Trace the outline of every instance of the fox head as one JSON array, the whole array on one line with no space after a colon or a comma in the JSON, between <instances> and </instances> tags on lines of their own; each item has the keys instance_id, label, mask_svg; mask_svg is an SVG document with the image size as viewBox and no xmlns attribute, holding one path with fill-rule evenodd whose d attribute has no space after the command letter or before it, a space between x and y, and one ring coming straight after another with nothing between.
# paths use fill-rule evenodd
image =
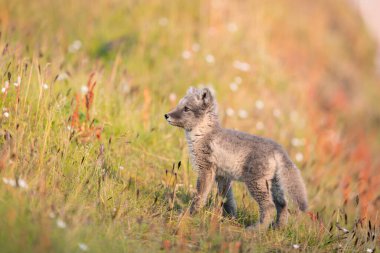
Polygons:
<instances>
[{"instance_id":1,"label":"fox head","mask_svg":"<svg viewBox=\"0 0 380 253\"><path fill-rule=\"evenodd\" d=\"M179 127L183 128L187 131L191 131L198 126L203 125L212 126L217 123L217 108L215 99L212 93L209 88L197 89L192 87L188 89L186 96L179 101L178 106L168 113L164 115L169 124Z\"/></svg>"}]
</instances>

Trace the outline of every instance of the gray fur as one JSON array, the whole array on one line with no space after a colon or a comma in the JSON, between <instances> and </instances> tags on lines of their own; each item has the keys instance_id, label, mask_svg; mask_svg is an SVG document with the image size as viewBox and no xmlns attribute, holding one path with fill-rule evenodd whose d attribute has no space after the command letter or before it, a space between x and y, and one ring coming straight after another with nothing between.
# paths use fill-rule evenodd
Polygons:
<instances>
[{"instance_id":1,"label":"gray fur","mask_svg":"<svg viewBox=\"0 0 380 253\"><path fill-rule=\"evenodd\" d=\"M284 193L285 189L303 212L307 209L307 203L306 190L300 172L280 145L269 139L221 127L218 118L216 100L208 88L201 89L190 88L187 93L174 110L164 116L171 125L184 128L193 167L198 171L197 192L189 212L194 213L204 206L208 195L212 188L213 181L217 181L219 194L225 199L223 206L226 214L236 217L236 204L231 186L231 180L244 182L253 198L258 202L260 213L260 220L257 225L267 227L271 223L275 209L278 213L274 225L279 226L287 221L287 203Z\"/></svg>"}]
</instances>

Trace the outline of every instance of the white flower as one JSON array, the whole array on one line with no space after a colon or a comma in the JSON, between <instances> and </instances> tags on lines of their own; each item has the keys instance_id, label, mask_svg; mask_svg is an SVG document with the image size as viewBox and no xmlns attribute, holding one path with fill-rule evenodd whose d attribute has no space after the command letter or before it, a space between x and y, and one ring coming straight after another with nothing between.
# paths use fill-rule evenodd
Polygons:
<instances>
[{"instance_id":1,"label":"white flower","mask_svg":"<svg viewBox=\"0 0 380 253\"><path fill-rule=\"evenodd\" d=\"M84 243L78 243L79 248L83 251L88 251L89 247Z\"/></svg>"},{"instance_id":2,"label":"white flower","mask_svg":"<svg viewBox=\"0 0 380 253\"><path fill-rule=\"evenodd\" d=\"M25 180L20 178L19 180L18 178L18 186L22 188L27 189L28 187L28 185Z\"/></svg>"},{"instance_id":3,"label":"white flower","mask_svg":"<svg viewBox=\"0 0 380 253\"><path fill-rule=\"evenodd\" d=\"M198 52L200 49L200 44L198 43L193 43L192 46L192 51L194 52Z\"/></svg>"},{"instance_id":4,"label":"white flower","mask_svg":"<svg viewBox=\"0 0 380 253\"><path fill-rule=\"evenodd\" d=\"M168 19L165 17L161 17L158 22L160 26L164 26L163 27L168 25Z\"/></svg>"},{"instance_id":5,"label":"white flower","mask_svg":"<svg viewBox=\"0 0 380 253\"><path fill-rule=\"evenodd\" d=\"M302 162L304 157L302 153L301 152L297 152L295 156L296 161L298 162Z\"/></svg>"},{"instance_id":6,"label":"white flower","mask_svg":"<svg viewBox=\"0 0 380 253\"><path fill-rule=\"evenodd\" d=\"M374 252L374 249L367 248L366 252L370 253Z\"/></svg>"},{"instance_id":7,"label":"white flower","mask_svg":"<svg viewBox=\"0 0 380 253\"><path fill-rule=\"evenodd\" d=\"M229 107L229 108L226 109L226 115L230 117L232 117L235 113L233 109Z\"/></svg>"},{"instance_id":8,"label":"white flower","mask_svg":"<svg viewBox=\"0 0 380 253\"><path fill-rule=\"evenodd\" d=\"M74 53L78 51L82 46L82 42L79 40L75 40L69 47L69 49L68 49L70 53Z\"/></svg>"},{"instance_id":9,"label":"white flower","mask_svg":"<svg viewBox=\"0 0 380 253\"><path fill-rule=\"evenodd\" d=\"M19 85L19 83L15 82L14 85L16 87L20 86Z\"/></svg>"},{"instance_id":10,"label":"white flower","mask_svg":"<svg viewBox=\"0 0 380 253\"><path fill-rule=\"evenodd\" d=\"M237 91L238 89L238 84L234 82L232 82L232 84L231 82L229 86L232 91Z\"/></svg>"},{"instance_id":11,"label":"white flower","mask_svg":"<svg viewBox=\"0 0 380 253\"><path fill-rule=\"evenodd\" d=\"M6 184L11 186L14 187L16 186L16 181L14 179L8 178L10 179L6 178L3 178L3 182Z\"/></svg>"},{"instance_id":12,"label":"white flower","mask_svg":"<svg viewBox=\"0 0 380 253\"><path fill-rule=\"evenodd\" d=\"M50 211L48 215L50 217L48 218L54 219L56 216L54 212Z\"/></svg>"},{"instance_id":13,"label":"white flower","mask_svg":"<svg viewBox=\"0 0 380 253\"><path fill-rule=\"evenodd\" d=\"M250 69L250 64L248 64L248 63L237 60L236 59L233 63L233 67L239 70L244 72L248 72Z\"/></svg>"},{"instance_id":14,"label":"white flower","mask_svg":"<svg viewBox=\"0 0 380 253\"><path fill-rule=\"evenodd\" d=\"M236 32L238 29L238 25L237 27L236 23L230 22L227 26L227 30L232 33Z\"/></svg>"},{"instance_id":15,"label":"white flower","mask_svg":"<svg viewBox=\"0 0 380 253\"><path fill-rule=\"evenodd\" d=\"M56 223L59 228L64 229L67 227L66 223L61 219L57 219Z\"/></svg>"},{"instance_id":16,"label":"white flower","mask_svg":"<svg viewBox=\"0 0 380 253\"><path fill-rule=\"evenodd\" d=\"M257 100L255 103L256 108L259 110L263 109L264 107L264 102L261 100Z\"/></svg>"},{"instance_id":17,"label":"white flower","mask_svg":"<svg viewBox=\"0 0 380 253\"><path fill-rule=\"evenodd\" d=\"M293 244L293 248L295 249L299 249L300 247L301 246L297 244Z\"/></svg>"},{"instance_id":18,"label":"white flower","mask_svg":"<svg viewBox=\"0 0 380 253\"><path fill-rule=\"evenodd\" d=\"M43 89L47 90L49 88L48 84L44 83L42 86Z\"/></svg>"},{"instance_id":19,"label":"white flower","mask_svg":"<svg viewBox=\"0 0 380 253\"><path fill-rule=\"evenodd\" d=\"M238 112L238 116L243 119L246 119L248 116L248 112L246 110L240 109Z\"/></svg>"},{"instance_id":20,"label":"white flower","mask_svg":"<svg viewBox=\"0 0 380 253\"><path fill-rule=\"evenodd\" d=\"M68 79L69 76L68 75L66 72L63 72L59 74L57 78L58 81L62 81Z\"/></svg>"},{"instance_id":21,"label":"white flower","mask_svg":"<svg viewBox=\"0 0 380 253\"><path fill-rule=\"evenodd\" d=\"M6 92L6 88L4 87L2 87L1 92L4 93Z\"/></svg>"},{"instance_id":22,"label":"white flower","mask_svg":"<svg viewBox=\"0 0 380 253\"><path fill-rule=\"evenodd\" d=\"M119 170L124 170L125 169L124 166L119 166Z\"/></svg>"},{"instance_id":23,"label":"white flower","mask_svg":"<svg viewBox=\"0 0 380 253\"><path fill-rule=\"evenodd\" d=\"M264 129L264 125L263 122L259 121L256 123L256 129L259 130L263 130Z\"/></svg>"},{"instance_id":24,"label":"white flower","mask_svg":"<svg viewBox=\"0 0 380 253\"><path fill-rule=\"evenodd\" d=\"M205 58L206 62L210 64L213 64L215 61L215 57L211 54L207 54Z\"/></svg>"},{"instance_id":25,"label":"white flower","mask_svg":"<svg viewBox=\"0 0 380 253\"><path fill-rule=\"evenodd\" d=\"M8 113L7 111L3 113L4 117L8 118L9 116L9 111Z\"/></svg>"},{"instance_id":26,"label":"white flower","mask_svg":"<svg viewBox=\"0 0 380 253\"><path fill-rule=\"evenodd\" d=\"M291 143L294 147L303 146L305 143L305 139L293 138L292 137Z\"/></svg>"},{"instance_id":27,"label":"white flower","mask_svg":"<svg viewBox=\"0 0 380 253\"><path fill-rule=\"evenodd\" d=\"M273 113L272 111L274 117L279 118L281 115L281 111L278 109L273 109Z\"/></svg>"},{"instance_id":28,"label":"white flower","mask_svg":"<svg viewBox=\"0 0 380 253\"><path fill-rule=\"evenodd\" d=\"M176 94L172 92L172 93L169 94L169 99L171 102L175 102L177 98L177 95Z\"/></svg>"},{"instance_id":29,"label":"white flower","mask_svg":"<svg viewBox=\"0 0 380 253\"><path fill-rule=\"evenodd\" d=\"M242 80L243 79L239 76L237 76L234 78L234 82L238 84L241 84Z\"/></svg>"},{"instance_id":30,"label":"white flower","mask_svg":"<svg viewBox=\"0 0 380 253\"><path fill-rule=\"evenodd\" d=\"M182 53L182 58L186 60L190 59L192 55L191 51L187 50L184 50Z\"/></svg>"},{"instance_id":31,"label":"white flower","mask_svg":"<svg viewBox=\"0 0 380 253\"><path fill-rule=\"evenodd\" d=\"M81 87L81 93L85 95L86 94L87 94L89 90L88 87L89 86L83 85Z\"/></svg>"}]
</instances>

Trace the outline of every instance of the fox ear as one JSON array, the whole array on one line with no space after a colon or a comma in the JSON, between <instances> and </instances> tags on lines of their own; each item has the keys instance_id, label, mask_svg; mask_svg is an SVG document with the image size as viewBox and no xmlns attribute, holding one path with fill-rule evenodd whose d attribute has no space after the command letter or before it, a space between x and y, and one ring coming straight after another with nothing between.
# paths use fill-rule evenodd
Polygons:
<instances>
[{"instance_id":1,"label":"fox ear","mask_svg":"<svg viewBox=\"0 0 380 253\"><path fill-rule=\"evenodd\" d=\"M213 96L212 98L212 94L209 88L203 88L201 92L201 99L204 105L208 105L212 102Z\"/></svg>"},{"instance_id":2,"label":"fox ear","mask_svg":"<svg viewBox=\"0 0 380 253\"><path fill-rule=\"evenodd\" d=\"M192 87L190 87L187 91L187 95L193 94L196 93L196 88Z\"/></svg>"}]
</instances>

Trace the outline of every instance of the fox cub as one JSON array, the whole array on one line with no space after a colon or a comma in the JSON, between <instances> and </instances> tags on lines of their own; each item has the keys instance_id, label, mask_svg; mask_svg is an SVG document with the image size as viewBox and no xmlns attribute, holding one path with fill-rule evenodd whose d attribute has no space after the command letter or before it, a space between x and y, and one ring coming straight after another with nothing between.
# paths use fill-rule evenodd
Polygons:
<instances>
[{"instance_id":1,"label":"fox cub","mask_svg":"<svg viewBox=\"0 0 380 253\"><path fill-rule=\"evenodd\" d=\"M284 189L303 212L307 209L307 199L305 186L299 170L279 144L269 139L233 130L222 128L218 120L217 105L215 98L208 88L198 89L191 87L180 101L176 108L165 115L165 119L173 126L184 128L189 149L191 161L194 168L198 173L197 186L197 192L190 209L191 214L203 207L212 188L214 180L217 182L218 192L225 200L223 204L224 213L235 218L237 210L231 186L231 180L244 182L252 196L259 205L260 216L259 221L254 227L268 227L272 225L276 227L287 222L287 201L284 194ZM273 211L277 211L276 219L272 224Z\"/></svg>"}]
</instances>

